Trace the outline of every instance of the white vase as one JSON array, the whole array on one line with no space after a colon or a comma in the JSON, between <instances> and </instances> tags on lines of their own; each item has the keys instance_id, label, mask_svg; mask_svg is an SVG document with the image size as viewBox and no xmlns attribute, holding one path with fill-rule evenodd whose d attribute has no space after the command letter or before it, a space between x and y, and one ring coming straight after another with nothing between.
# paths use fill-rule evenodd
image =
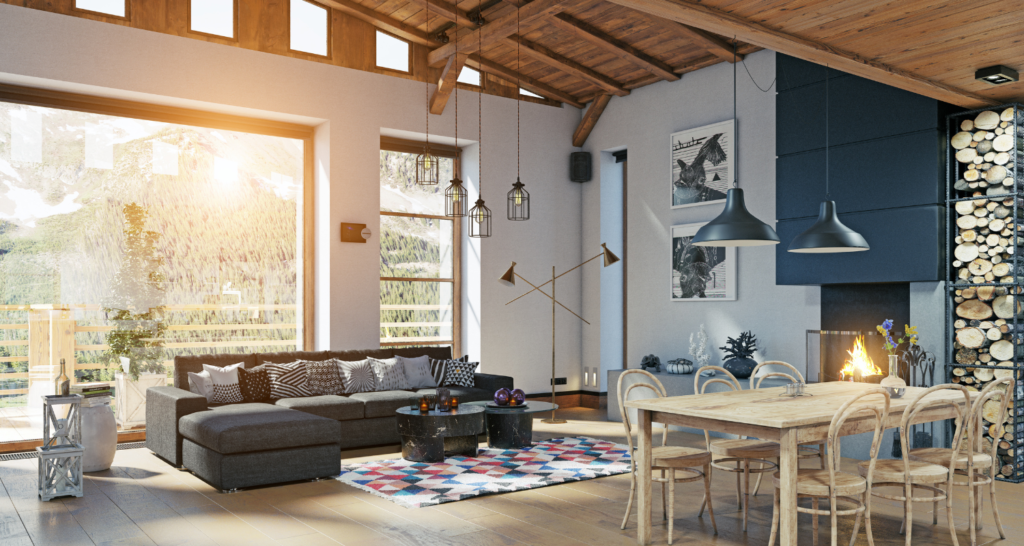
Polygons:
<instances>
[{"instance_id":1,"label":"white vase","mask_svg":"<svg viewBox=\"0 0 1024 546\"><path fill-rule=\"evenodd\" d=\"M115 377L116 381L116 419L117 425L124 429L136 427L145 425L146 401L146 390L151 387L166 386L166 374L142 373L137 381L133 381L129 374L117 373Z\"/></svg>"},{"instance_id":2,"label":"white vase","mask_svg":"<svg viewBox=\"0 0 1024 546\"><path fill-rule=\"evenodd\" d=\"M112 463L116 452L117 438L117 428L114 415L111 409L109 396L99 398L88 398L84 400L81 408L82 414L82 443L84 450L82 466L84 472L94 472L109 469Z\"/></svg>"}]
</instances>

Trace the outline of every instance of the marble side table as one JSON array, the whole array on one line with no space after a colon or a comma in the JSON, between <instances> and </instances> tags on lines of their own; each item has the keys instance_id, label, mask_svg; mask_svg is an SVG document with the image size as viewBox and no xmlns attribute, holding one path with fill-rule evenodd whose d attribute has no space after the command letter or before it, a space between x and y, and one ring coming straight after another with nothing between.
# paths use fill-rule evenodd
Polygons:
<instances>
[{"instance_id":1,"label":"marble side table","mask_svg":"<svg viewBox=\"0 0 1024 546\"><path fill-rule=\"evenodd\" d=\"M457 455L477 456L478 436L484 432L484 407L462 404L458 410L446 411L433 411L422 413L407 406L396 410L398 432L402 438L402 455L404 459L415 462L443 462L446 456Z\"/></svg>"},{"instance_id":2,"label":"marble side table","mask_svg":"<svg viewBox=\"0 0 1024 546\"><path fill-rule=\"evenodd\" d=\"M528 401L526 407L494 407L488 406L489 402L469 402L464 405L485 408L488 442L489 447L503 449L518 449L532 446L532 426L534 413L549 412L559 408L555 404L539 401Z\"/></svg>"}]
</instances>

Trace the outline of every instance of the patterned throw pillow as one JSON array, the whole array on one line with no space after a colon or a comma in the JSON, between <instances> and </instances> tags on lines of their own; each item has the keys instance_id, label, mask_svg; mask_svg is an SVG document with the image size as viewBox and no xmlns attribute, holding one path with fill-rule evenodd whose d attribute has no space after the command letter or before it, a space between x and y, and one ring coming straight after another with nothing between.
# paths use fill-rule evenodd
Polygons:
<instances>
[{"instance_id":1,"label":"patterned throw pillow","mask_svg":"<svg viewBox=\"0 0 1024 546\"><path fill-rule=\"evenodd\" d=\"M338 366L341 374L346 394L352 394L364 392L374 392L376 385L375 377L371 366L368 360L362 360L353 362L344 361L340 361Z\"/></svg>"},{"instance_id":2,"label":"patterned throw pillow","mask_svg":"<svg viewBox=\"0 0 1024 546\"><path fill-rule=\"evenodd\" d=\"M271 389L269 375L264 365L249 369L242 368L238 369L238 376L240 389L245 402L263 402L268 401L271 397Z\"/></svg>"},{"instance_id":3,"label":"patterned throw pillow","mask_svg":"<svg viewBox=\"0 0 1024 546\"><path fill-rule=\"evenodd\" d=\"M437 382L433 379L430 369L430 360L428 356L423 356L412 358L397 356L396 358L403 367L408 380L410 389L427 388L437 387Z\"/></svg>"},{"instance_id":4,"label":"patterned throw pillow","mask_svg":"<svg viewBox=\"0 0 1024 546\"><path fill-rule=\"evenodd\" d=\"M222 404L227 404L244 402L239 385L238 374L238 369L243 367L243 362L225 367L219 367L203 364L204 372L209 373L212 384L212 392L208 399L209 403Z\"/></svg>"},{"instance_id":5,"label":"patterned throw pillow","mask_svg":"<svg viewBox=\"0 0 1024 546\"><path fill-rule=\"evenodd\" d=\"M449 362L456 362L463 363L468 362L468 355L465 355L456 360L446 359L430 359L430 372L435 382L436 386L442 386L445 378L447 366Z\"/></svg>"},{"instance_id":6,"label":"patterned throw pillow","mask_svg":"<svg viewBox=\"0 0 1024 546\"><path fill-rule=\"evenodd\" d=\"M404 367L396 358L381 360L372 358L368 358L373 370L376 383L377 391L406 390L410 388L410 384L405 374Z\"/></svg>"},{"instance_id":7,"label":"patterned throw pillow","mask_svg":"<svg viewBox=\"0 0 1024 546\"><path fill-rule=\"evenodd\" d=\"M305 361L297 361L289 364L269 363L264 365L269 375L271 391L270 395L272 399L308 397L315 395L309 390Z\"/></svg>"},{"instance_id":8,"label":"patterned throw pillow","mask_svg":"<svg viewBox=\"0 0 1024 546\"><path fill-rule=\"evenodd\" d=\"M324 361L310 361L306 363L307 377L309 390L318 395L338 395L343 394L345 390L339 365L340 361L335 359L331 359Z\"/></svg>"},{"instance_id":9,"label":"patterned throw pillow","mask_svg":"<svg viewBox=\"0 0 1024 546\"><path fill-rule=\"evenodd\" d=\"M476 362L471 362L449 361L446 367L445 380L443 386L475 387L475 372L480 363Z\"/></svg>"}]
</instances>

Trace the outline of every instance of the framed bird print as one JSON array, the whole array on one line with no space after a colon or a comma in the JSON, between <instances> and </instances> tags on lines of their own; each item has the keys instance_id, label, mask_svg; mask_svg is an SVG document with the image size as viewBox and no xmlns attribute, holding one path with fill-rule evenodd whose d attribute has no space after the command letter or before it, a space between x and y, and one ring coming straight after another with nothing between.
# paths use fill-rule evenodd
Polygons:
<instances>
[{"instance_id":1,"label":"framed bird print","mask_svg":"<svg viewBox=\"0 0 1024 546\"><path fill-rule=\"evenodd\" d=\"M708 247L692 245L692 239L704 223L671 226L672 253L670 301L733 301L737 299L736 256L736 247Z\"/></svg>"},{"instance_id":2,"label":"framed bird print","mask_svg":"<svg viewBox=\"0 0 1024 546\"><path fill-rule=\"evenodd\" d=\"M671 178L671 205L673 209L710 203L724 200L728 189L732 187L734 175L733 165L734 151L735 120L729 120L715 124L670 134Z\"/></svg>"}]
</instances>

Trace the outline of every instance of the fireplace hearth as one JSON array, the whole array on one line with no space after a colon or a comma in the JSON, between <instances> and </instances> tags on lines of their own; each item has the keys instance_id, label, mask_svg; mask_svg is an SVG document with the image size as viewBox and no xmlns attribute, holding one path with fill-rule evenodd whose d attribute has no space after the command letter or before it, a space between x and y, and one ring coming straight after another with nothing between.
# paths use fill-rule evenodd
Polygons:
<instances>
[{"instance_id":1,"label":"fireplace hearth","mask_svg":"<svg viewBox=\"0 0 1024 546\"><path fill-rule=\"evenodd\" d=\"M884 350L885 338L876 331L845 331L807 330L806 343L807 381L819 382L849 380L877 382L888 373L888 353ZM934 379L935 357L915 345L901 344L897 349L899 367L897 374L911 386L932 386ZM849 362L859 360L863 363L851 370ZM874 368L864 366L868 361ZM900 338L894 331L892 337Z\"/></svg>"}]
</instances>

